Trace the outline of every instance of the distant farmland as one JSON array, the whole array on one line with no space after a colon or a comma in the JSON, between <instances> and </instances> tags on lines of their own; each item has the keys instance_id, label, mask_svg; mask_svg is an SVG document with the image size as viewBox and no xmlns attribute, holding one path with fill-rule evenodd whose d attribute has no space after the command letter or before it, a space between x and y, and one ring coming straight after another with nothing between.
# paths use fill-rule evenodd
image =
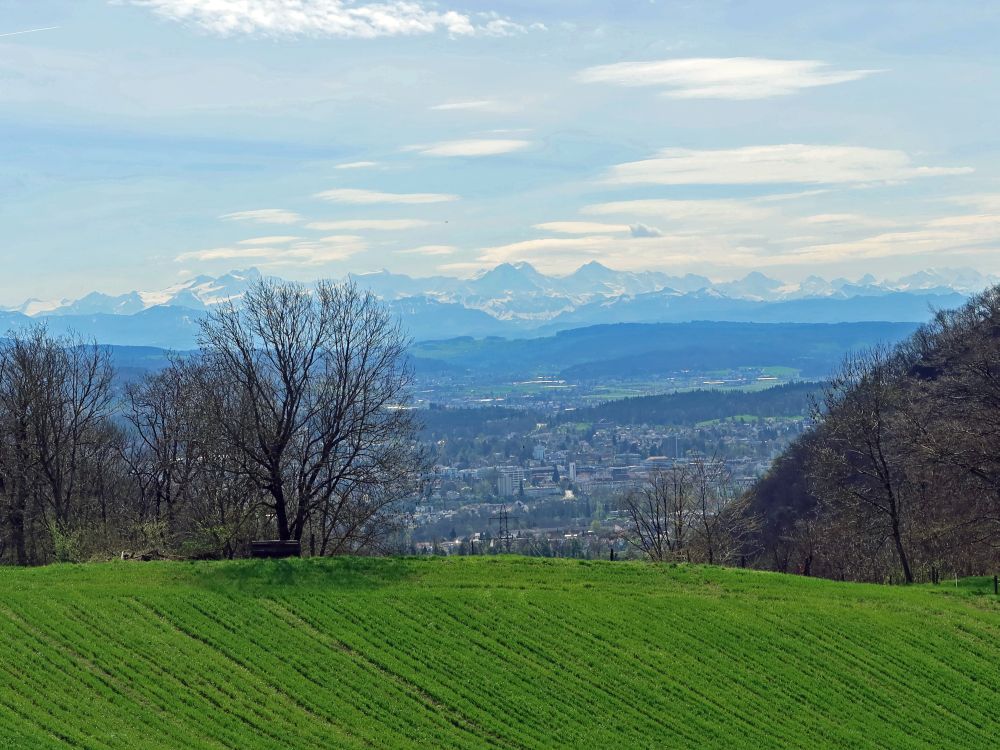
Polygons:
<instances>
[{"instance_id":1,"label":"distant farmland","mask_svg":"<svg viewBox=\"0 0 1000 750\"><path fill-rule=\"evenodd\" d=\"M877 587L716 568L513 558L452 558L448 559L320 559L277 562L103 564L0 570L0 748L155 748L552 747L607 748L642 747L997 747L1000 743L1000 606L984 582L967 582L961 587Z\"/></svg>"}]
</instances>

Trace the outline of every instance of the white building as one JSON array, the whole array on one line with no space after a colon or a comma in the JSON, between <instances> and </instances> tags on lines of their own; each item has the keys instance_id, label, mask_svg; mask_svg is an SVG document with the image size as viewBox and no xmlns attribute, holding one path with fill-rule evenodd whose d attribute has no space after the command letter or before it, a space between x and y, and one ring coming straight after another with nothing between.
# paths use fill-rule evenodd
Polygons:
<instances>
[{"instance_id":1,"label":"white building","mask_svg":"<svg viewBox=\"0 0 1000 750\"><path fill-rule=\"evenodd\" d=\"M519 493L525 479L525 473L522 469L515 467L504 467L498 469L497 487L498 493L501 497L511 497Z\"/></svg>"}]
</instances>

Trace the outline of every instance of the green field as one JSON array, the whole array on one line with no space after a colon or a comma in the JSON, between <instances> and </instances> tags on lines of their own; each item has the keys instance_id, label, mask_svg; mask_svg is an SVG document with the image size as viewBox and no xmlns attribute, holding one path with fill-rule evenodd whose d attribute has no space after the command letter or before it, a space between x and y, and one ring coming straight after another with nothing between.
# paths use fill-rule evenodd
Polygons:
<instances>
[{"instance_id":1,"label":"green field","mask_svg":"<svg viewBox=\"0 0 1000 750\"><path fill-rule=\"evenodd\" d=\"M0 570L0 748L180 748L501 747L505 748L822 747L988 748L1000 746L1000 607L987 580L965 581L961 587L880 587L705 567L483 557L440 559L350 559L215 563L123 563Z\"/></svg>"}]
</instances>

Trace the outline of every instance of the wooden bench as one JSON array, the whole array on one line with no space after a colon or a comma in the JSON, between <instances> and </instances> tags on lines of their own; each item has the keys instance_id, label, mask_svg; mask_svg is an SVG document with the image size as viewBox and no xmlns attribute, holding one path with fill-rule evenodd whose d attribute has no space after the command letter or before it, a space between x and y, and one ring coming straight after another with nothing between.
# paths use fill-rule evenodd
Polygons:
<instances>
[{"instance_id":1,"label":"wooden bench","mask_svg":"<svg viewBox=\"0 0 1000 750\"><path fill-rule=\"evenodd\" d=\"M269 559L295 557L301 556L301 545L299 541L292 540L288 541L274 540L251 541L251 557L256 558Z\"/></svg>"}]
</instances>

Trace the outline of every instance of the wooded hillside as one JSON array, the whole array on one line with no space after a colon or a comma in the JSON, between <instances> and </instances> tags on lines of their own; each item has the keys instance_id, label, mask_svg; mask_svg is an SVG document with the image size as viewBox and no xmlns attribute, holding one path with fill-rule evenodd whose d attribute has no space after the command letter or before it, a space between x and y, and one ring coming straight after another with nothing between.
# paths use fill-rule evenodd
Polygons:
<instances>
[{"instance_id":1,"label":"wooded hillside","mask_svg":"<svg viewBox=\"0 0 1000 750\"><path fill-rule=\"evenodd\" d=\"M1000 562L1000 310L1000 287L981 293L959 309L939 312L929 324L895 347L870 349L851 355L825 391L814 428L788 450L753 490L753 507L763 517L760 563L775 569L849 579L883 581L935 580L944 575L995 572Z\"/></svg>"}]
</instances>

